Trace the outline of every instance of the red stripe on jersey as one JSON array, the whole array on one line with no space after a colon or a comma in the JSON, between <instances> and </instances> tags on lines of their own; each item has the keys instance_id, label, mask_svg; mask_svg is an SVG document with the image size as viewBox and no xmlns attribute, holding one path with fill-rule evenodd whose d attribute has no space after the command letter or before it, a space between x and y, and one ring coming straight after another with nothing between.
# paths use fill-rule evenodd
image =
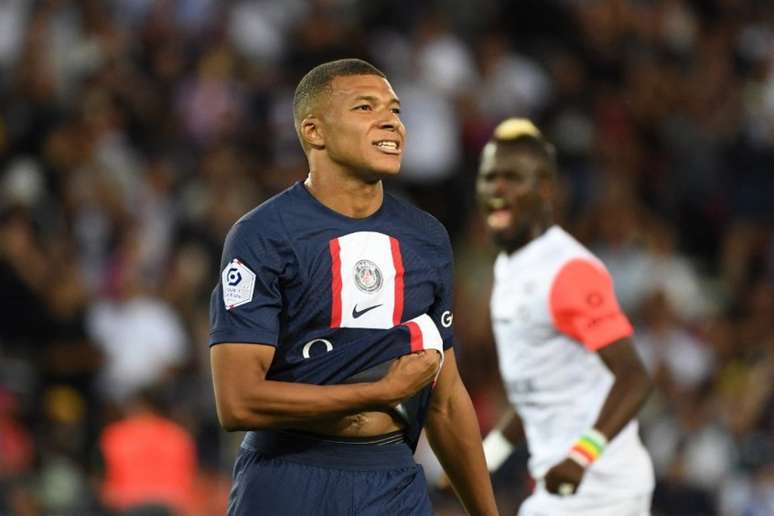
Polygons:
<instances>
[{"instance_id":1,"label":"red stripe on jersey","mask_svg":"<svg viewBox=\"0 0 774 516\"><path fill-rule=\"evenodd\" d=\"M411 353L415 352L420 351L424 349L422 332L418 324L410 321L404 324L409 329L410 335L410 343Z\"/></svg>"},{"instance_id":2,"label":"red stripe on jersey","mask_svg":"<svg viewBox=\"0 0 774 516\"><path fill-rule=\"evenodd\" d=\"M399 241L390 236L390 243L393 262L395 270L394 291L394 301L393 322L394 326L400 324L403 315L404 293L404 281L403 283L404 270Z\"/></svg>"},{"instance_id":3,"label":"red stripe on jersey","mask_svg":"<svg viewBox=\"0 0 774 516\"><path fill-rule=\"evenodd\" d=\"M331 328L337 328L341 326L342 312L342 282L341 269L340 246L338 239L334 239L329 242L329 246L331 258L331 291L332 295L331 306Z\"/></svg>"}]
</instances>

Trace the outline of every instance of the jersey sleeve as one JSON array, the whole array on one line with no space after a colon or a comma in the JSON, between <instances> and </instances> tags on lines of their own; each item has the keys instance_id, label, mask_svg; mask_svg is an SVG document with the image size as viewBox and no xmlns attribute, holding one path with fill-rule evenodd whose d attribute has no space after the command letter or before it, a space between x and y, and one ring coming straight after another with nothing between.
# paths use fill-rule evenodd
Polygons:
<instances>
[{"instance_id":1,"label":"jersey sleeve","mask_svg":"<svg viewBox=\"0 0 774 516\"><path fill-rule=\"evenodd\" d=\"M453 253L448 234L441 225L441 234L442 240L440 244L438 256L438 284L435 294L435 300L428 313L440 332L443 343L443 349L449 349L454 345L453 318L453 282L454 270Z\"/></svg>"},{"instance_id":2,"label":"jersey sleeve","mask_svg":"<svg viewBox=\"0 0 774 516\"><path fill-rule=\"evenodd\" d=\"M581 342L588 349L594 351L602 348L633 333L633 329L628 319L622 312L615 295L611 276L604 267L587 259L574 259L564 264L555 277L550 292L550 309L556 328L561 332Z\"/></svg>"},{"instance_id":3,"label":"jersey sleeve","mask_svg":"<svg viewBox=\"0 0 774 516\"><path fill-rule=\"evenodd\" d=\"M265 227L240 221L233 226L226 237L220 267L220 278L211 296L210 307L210 345L227 342L266 344L276 346L278 342L282 296L280 289L280 278L286 268L286 259L282 249L283 245L282 238L271 234Z\"/></svg>"}]
</instances>

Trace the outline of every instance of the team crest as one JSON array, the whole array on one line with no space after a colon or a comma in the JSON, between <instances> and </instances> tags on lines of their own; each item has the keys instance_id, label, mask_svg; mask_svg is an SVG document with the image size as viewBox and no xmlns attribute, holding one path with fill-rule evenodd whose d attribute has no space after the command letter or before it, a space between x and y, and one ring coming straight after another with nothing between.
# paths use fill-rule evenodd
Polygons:
<instances>
[{"instance_id":1,"label":"team crest","mask_svg":"<svg viewBox=\"0 0 774 516\"><path fill-rule=\"evenodd\" d=\"M366 259L357 261L354 267L354 273L355 283L358 289L367 293L372 293L377 291L381 288L383 281L381 271L375 263Z\"/></svg>"}]
</instances>

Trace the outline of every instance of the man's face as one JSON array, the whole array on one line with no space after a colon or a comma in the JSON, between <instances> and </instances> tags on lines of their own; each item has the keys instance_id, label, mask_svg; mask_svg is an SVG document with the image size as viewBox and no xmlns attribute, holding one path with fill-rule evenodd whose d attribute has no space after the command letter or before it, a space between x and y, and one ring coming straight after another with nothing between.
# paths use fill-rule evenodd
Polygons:
<instances>
[{"instance_id":1,"label":"man's face","mask_svg":"<svg viewBox=\"0 0 774 516\"><path fill-rule=\"evenodd\" d=\"M541 221L545 213L547 198L540 192L547 163L543 158L525 149L490 143L483 150L479 173L477 180L477 200L485 218L486 225L498 246L505 248L519 247L529 240L532 227Z\"/></svg>"},{"instance_id":2,"label":"man's face","mask_svg":"<svg viewBox=\"0 0 774 516\"><path fill-rule=\"evenodd\" d=\"M388 81L376 75L337 76L331 83L332 90L327 106L323 106L322 120L326 151L331 160L347 168L352 169L374 181L385 175L394 175L399 172L405 137L405 128L399 117L400 107L399 100Z\"/></svg>"}]
</instances>

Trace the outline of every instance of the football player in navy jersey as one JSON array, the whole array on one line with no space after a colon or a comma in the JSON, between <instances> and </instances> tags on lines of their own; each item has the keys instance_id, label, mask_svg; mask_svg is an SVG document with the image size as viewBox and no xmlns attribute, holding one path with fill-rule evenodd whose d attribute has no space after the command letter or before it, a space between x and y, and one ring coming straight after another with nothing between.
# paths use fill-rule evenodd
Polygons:
<instances>
[{"instance_id":1,"label":"football player in navy jersey","mask_svg":"<svg viewBox=\"0 0 774 516\"><path fill-rule=\"evenodd\" d=\"M432 515L425 477L412 456L422 427L466 510L472 514L497 514L482 449L479 428L468 393L460 380L452 347L452 255L448 235L436 218L384 192L381 179L398 173L405 142L399 99L382 72L362 60L346 59L323 64L310 71L300 82L294 96L294 122L310 167L308 177L244 215L229 232L224 246L220 280L212 294L210 343L214 387L219 418L225 430L247 430L235 468L228 514L317 515Z\"/></svg>"}]
</instances>

